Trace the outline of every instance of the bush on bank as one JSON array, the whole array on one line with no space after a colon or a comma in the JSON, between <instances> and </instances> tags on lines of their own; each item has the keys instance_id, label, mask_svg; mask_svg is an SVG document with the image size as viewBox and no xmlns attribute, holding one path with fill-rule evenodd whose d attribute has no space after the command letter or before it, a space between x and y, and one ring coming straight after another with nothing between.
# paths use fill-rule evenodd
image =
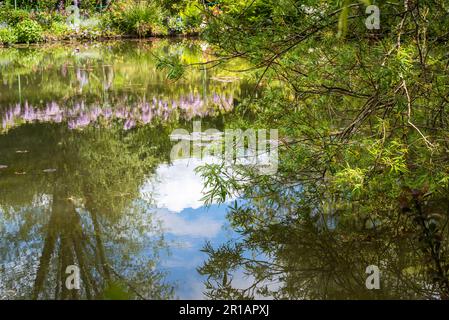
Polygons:
<instances>
[{"instance_id":1,"label":"bush on bank","mask_svg":"<svg viewBox=\"0 0 449 320\"><path fill-rule=\"evenodd\" d=\"M16 43L34 43L42 41L56 41L68 39L91 39L123 37L121 36L140 37L198 34L205 19L201 0L183 0L173 3L167 0L152 1L148 0L129 0L103 1L84 0L78 1L79 9L74 9L71 1L47 0L37 1L17 0L17 9L15 9L13 1L0 1L0 45L10 45Z\"/></svg>"},{"instance_id":2,"label":"bush on bank","mask_svg":"<svg viewBox=\"0 0 449 320\"><path fill-rule=\"evenodd\" d=\"M17 43L18 41L17 36L14 29L13 29L9 27L2 27L4 28L0 28L0 44L8 44L6 45Z\"/></svg>"}]
</instances>

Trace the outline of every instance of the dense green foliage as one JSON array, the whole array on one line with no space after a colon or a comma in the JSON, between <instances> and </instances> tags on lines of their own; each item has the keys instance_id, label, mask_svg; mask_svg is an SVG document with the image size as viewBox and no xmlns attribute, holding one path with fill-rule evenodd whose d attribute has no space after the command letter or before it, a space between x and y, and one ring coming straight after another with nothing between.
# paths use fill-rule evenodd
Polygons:
<instances>
[{"instance_id":1,"label":"dense green foliage","mask_svg":"<svg viewBox=\"0 0 449 320\"><path fill-rule=\"evenodd\" d=\"M9 44L17 42L57 41L63 39L83 39L114 38L122 36L144 37L153 36L166 36L170 34L198 34L205 17L204 8L198 0L189 0L172 2L163 0L125 0L103 1L86 0L76 1L59 1L54 0L32 1L17 1L17 8L11 0L0 3L0 30L11 28L6 31L1 31L4 35L0 40L0 44ZM38 23L42 31L28 22L19 26L21 22L26 20ZM7 35L12 29L17 37Z\"/></svg>"},{"instance_id":2,"label":"dense green foliage","mask_svg":"<svg viewBox=\"0 0 449 320\"><path fill-rule=\"evenodd\" d=\"M42 29L40 25L36 22L32 20L23 20L16 25L16 31L18 42L23 43L31 43L38 42L41 40L42 36Z\"/></svg>"},{"instance_id":3,"label":"dense green foliage","mask_svg":"<svg viewBox=\"0 0 449 320\"><path fill-rule=\"evenodd\" d=\"M0 31L0 44L12 44L17 42L18 41L17 36L14 29L8 27L6 28L1 28Z\"/></svg>"},{"instance_id":4,"label":"dense green foliage","mask_svg":"<svg viewBox=\"0 0 449 320\"><path fill-rule=\"evenodd\" d=\"M141 36L141 37L153 34L167 33L162 30L164 14L161 7L155 2L140 2L136 4L134 1L123 1L119 2L116 2L111 5L107 15L106 21L109 21L110 26L122 31L128 34Z\"/></svg>"},{"instance_id":5,"label":"dense green foliage","mask_svg":"<svg viewBox=\"0 0 449 320\"><path fill-rule=\"evenodd\" d=\"M236 203L230 214L231 223L242 235L242 240L219 248L205 247L211 258L199 271L208 276L209 296L216 298L253 297L263 295L285 298L437 298L449 298L449 129L448 22L449 8L445 0L380 2L381 21L379 30L370 30L365 27L367 1L282 1L256 0L224 3L221 8L224 13L218 18L210 16L206 38L220 48L223 58L244 57L252 63L257 83L264 93L240 106L242 113L255 112L258 116L255 122L237 120L230 127L279 128L281 138L279 172L272 176L262 176L249 168L233 166L231 172L226 165L208 165L201 170L209 185L214 186L207 199L224 200L226 195L238 195L249 200ZM384 291L370 292L364 288L365 269L370 263L381 266ZM242 269L254 279L254 285L243 289L233 287L232 275Z\"/></svg>"}]
</instances>

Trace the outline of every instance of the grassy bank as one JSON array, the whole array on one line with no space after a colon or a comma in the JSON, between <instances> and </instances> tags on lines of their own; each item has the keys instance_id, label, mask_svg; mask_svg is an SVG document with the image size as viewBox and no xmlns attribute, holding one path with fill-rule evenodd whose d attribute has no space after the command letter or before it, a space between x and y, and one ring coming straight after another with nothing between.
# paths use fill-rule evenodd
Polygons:
<instances>
[{"instance_id":1,"label":"grassy bank","mask_svg":"<svg viewBox=\"0 0 449 320\"><path fill-rule=\"evenodd\" d=\"M0 46L44 42L52 42L64 40L90 40L109 39L127 37L143 38L148 37L159 37L183 35L196 35L200 33L205 20L204 7L196 0L178 1L174 4L169 1L141 1L131 0L105 1L65 1L53 0L37 1L17 0L18 6L12 1L0 2Z\"/></svg>"}]
</instances>

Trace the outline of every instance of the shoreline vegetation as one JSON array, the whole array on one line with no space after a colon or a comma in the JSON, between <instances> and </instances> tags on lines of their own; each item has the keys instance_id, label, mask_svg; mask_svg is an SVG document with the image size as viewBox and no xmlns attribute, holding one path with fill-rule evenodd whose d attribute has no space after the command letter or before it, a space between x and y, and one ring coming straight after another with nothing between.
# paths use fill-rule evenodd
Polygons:
<instances>
[{"instance_id":1,"label":"shoreline vegetation","mask_svg":"<svg viewBox=\"0 0 449 320\"><path fill-rule=\"evenodd\" d=\"M96 41L122 39L163 38L180 37L197 37L206 26L208 13L214 15L218 10L213 3L190 0L177 1L174 3L162 0L155 1L147 0L75 0L71 1L57 0L50 0L37 2L29 0L9 0L0 2L0 47L26 45L40 43L50 43L68 41Z\"/></svg>"}]
</instances>

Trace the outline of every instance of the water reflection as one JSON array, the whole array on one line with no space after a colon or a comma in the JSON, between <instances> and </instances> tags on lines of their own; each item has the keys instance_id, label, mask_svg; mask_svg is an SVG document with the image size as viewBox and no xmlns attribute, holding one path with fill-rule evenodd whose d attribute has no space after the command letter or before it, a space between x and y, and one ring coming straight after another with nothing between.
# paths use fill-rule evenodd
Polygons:
<instances>
[{"instance_id":1,"label":"water reflection","mask_svg":"<svg viewBox=\"0 0 449 320\"><path fill-rule=\"evenodd\" d=\"M157 254L164 246L161 240L162 235L147 202L139 201L139 189L146 176L157 163L156 156L141 161L142 154L132 147L132 137L123 137L117 127L106 131L93 128L80 133L68 131L63 125L41 125L21 126L8 134L0 137L1 161L10 164L2 171L0 180L1 190L0 198L2 217L1 257L2 265L2 288L18 298L77 298L144 297L157 298L171 296L171 289L162 282L163 275L155 269ZM79 265L83 286L81 291L68 291L64 285L66 276L65 272L67 265ZM24 284L15 280L22 278L21 273L26 275Z\"/></svg>"},{"instance_id":2,"label":"water reflection","mask_svg":"<svg viewBox=\"0 0 449 320\"><path fill-rule=\"evenodd\" d=\"M130 129L139 124L147 124L154 118L165 120L171 117L181 117L188 119L197 116L220 114L232 109L235 98L244 95L246 84L235 77L229 77L229 72L217 69L212 70L205 68L190 69L183 78L175 83L168 81L164 72L157 70L156 65L159 58L171 54L179 55L185 63L196 63L208 61L213 58L206 49L201 49L200 43L192 42L183 43L163 41L145 42L130 42L83 45L80 49L76 45L23 49L1 49L0 54L0 115L2 119L2 130L6 130L20 123L41 121L66 122L72 128L81 128L100 119L107 121L121 118L125 129ZM80 51L74 53L75 48Z\"/></svg>"},{"instance_id":3,"label":"water reflection","mask_svg":"<svg viewBox=\"0 0 449 320\"><path fill-rule=\"evenodd\" d=\"M321 193L279 183L272 177L272 183L264 185L252 184L244 190L244 195L248 200L232 207L228 216L230 223L239 236L218 245L208 244L203 248L209 257L199 270L202 275L207 276L206 295L214 299L249 299L257 297L272 297L280 299L448 299L449 285L447 274L448 264L448 195L442 193L430 198L421 190L406 190L397 202L381 200L364 199L355 203L326 192ZM368 290L366 284L368 278L367 267L373 265L380 268L380 289ZM241 273L253 279L242 286ZM380 211L380 205L388 205L388 211Z\"/></svg>"},{"instance_id":4,"label":"water reflection","mask_svg":"<svg viewBox=\"0 0 449 320\"><path fill-rule=\"evenodd\" d=\"M205 257L199 250L206 239L220 241L226 237L222 227L225 217L223 207L217 207L207 213L201 206L202 191L199 179L192 170L200 163L171 163L169 158L172 145L170 134L174 129L191 127L190 119L201 117L205 126L221 129L226 115L244 94L245 82L220 80L228 74L198 69L189 71L179 83L170 83L155 67L155 55L177 52L188 62L204 61L210 55L194 43L126 42L87 45L74 54L73 45L30 49L6 49L0 51L0 117L2 121L0 143L0 297L11 299L156 299L182 297L200 298L200 290L192 297L189 292L204 280L195 271ZM80 268L81 290L66 290L66 267L74 264ZM188 261L194 255L198 264L183 269L183 274L177 273L175 260ZM185 213L193 209L200 210L194 213Z\"/></svg>"},{"instance_id":5,"label":"water reflection","mask_svg":"<svg viewBox=\"0 0 449 320\"><path fill-rule=\"evenodd\" d=\"M2 120L2 126L3 130L9 129L20 123L45 122L56 122L54 123L68 122L69 129L79 129L101 121L105 124L115 120L122 120L124 130L128 130L133 128L139 124L148 124L155 118L165 121L173 117L179 117L179 113L184 119L191 119L197 116L203 117L212 115L217 112L223 113L232 110L234 99L232 95L227 96L223 95L214 94L210 102L201 98L199 94L195 95L191 94L187 97L180 97L179 100L173 100L169 101L154 97L150 101L144 101L138 102L134 105L126 104L127 96L124 100L115 102L115 107L110 107L110 102L105 105L93 104L89 105L84 102L74 104L71 108L66 105L62 107L58 103L53 101L46 104L44 108L37 107L30 105L26 100L23 106L20 104L10 107L4 113Z\"/></svg>"},{"instance_id":6,"label":"water reflection","mask_svg":"<svg viewBox=\"0 0 449 320\"><path fill-rule=\"evenodd\" d=\"M363 199L359 202L348 201L345 196L330 194L319 186L306 190L302 184L288 185L278 176L267 176L262 184L244 184L240 199L230 209L216 205L206 208L202 205L203 183L194 170L203 162L190 158L170 161L171 134L175 128L192 132L192 121L200 117L203 130L214 128L222 131L226 120L233 117L233 110L247 94L248 83L221 69L191 69L180 82L172 83L155 67L158 55L179 54L185 62L200 62L212 58L206 47L194 42L131 42L88 44L76 50L76 45L0 50L0 235L0 297L8 299L36 298L80 299L245 298L315 299L352 298L448 298L448 194L437 194L429 198L423 190L404 190L400 198L381 205L383 198ZM381 290L366 290L366 267L373 264L382 269ZM81 273L81 291L72 291L65 288L66 270L69 265L78 265ZM290 166L288 161L279 165Z\"/></svg>"}]
</instances>

